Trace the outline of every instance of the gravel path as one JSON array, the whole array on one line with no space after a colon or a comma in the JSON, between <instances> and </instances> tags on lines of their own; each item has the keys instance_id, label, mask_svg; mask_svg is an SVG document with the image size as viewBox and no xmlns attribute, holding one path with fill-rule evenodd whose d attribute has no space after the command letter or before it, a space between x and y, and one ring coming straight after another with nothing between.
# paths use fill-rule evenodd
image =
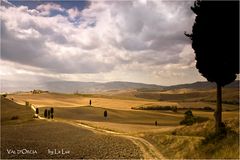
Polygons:
<instances>
[{"instance_id":1,"label":"gravel path","mask_svg":"<svg viewBox=\"0 0 240 160\"><path fill-rule=\"evenodd\" d=\"M163 155L150 143L146 140L140 137L137 137L126 134L113 131L111 131L104 129L97 128L80 123L77 121L73 121L59 120L59 119L55 121L62 121L60 122L71 124L71 125L83 127L95 132L96 133L103 133L107 135L113 135L124 138L131 140L134 144L138 146L143 154L143 158L146 159L165 159Z\"/></svg>"},{"instance_id":2,"label":"gravel path","mask_svg":"<svg viewBox=\"0 0 240 160\"><path fill-rule=\"evenodd\" d=\"M42 120L37 120L32 122L26 123L19 125L3 125L1 129L1 158L3 159L12 158L10 159L20 158L24 158L29 159L38 158L36 159L43 158L45 159L50 158L62 158L67 159L71 158L76 159L139 159L143 158L139 147L130 140L125 138L112 135L107 135L99 133L95 133L89 130L85 129L81 127L76 127L65 123L59 122L49 122ZM51 151L55 153L51 155ZM25 154L27 150L29 153ZM61 153L57 154L59 150Z\"/></svg>"}]
</instances>

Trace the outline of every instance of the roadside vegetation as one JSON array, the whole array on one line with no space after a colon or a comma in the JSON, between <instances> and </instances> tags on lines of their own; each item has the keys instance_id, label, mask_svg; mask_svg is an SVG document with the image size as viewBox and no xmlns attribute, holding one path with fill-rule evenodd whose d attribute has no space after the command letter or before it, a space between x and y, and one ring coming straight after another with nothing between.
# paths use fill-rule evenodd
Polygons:
<instances>
[{"instance_id":1,"label":"roadside vegetation","mask_svg":"<svg viewBox=\"0 0 240 160\"><path fill-rule=\"evenodd\" d=\"M225 120L224 123L226 127L225 133L218 135L215 134L214 125L214 121L210 120L203 123L197 123L191 126L187 126L180 128L176 129L173 131L165 133L153 134L145 134L143 137L150 142L156 146L166 158L174 158L172 159L181 158L190 158L217 159L221 158L222 159L239 159L239 122L237 118L233 119Z\"/></svg>"}]
</instances>

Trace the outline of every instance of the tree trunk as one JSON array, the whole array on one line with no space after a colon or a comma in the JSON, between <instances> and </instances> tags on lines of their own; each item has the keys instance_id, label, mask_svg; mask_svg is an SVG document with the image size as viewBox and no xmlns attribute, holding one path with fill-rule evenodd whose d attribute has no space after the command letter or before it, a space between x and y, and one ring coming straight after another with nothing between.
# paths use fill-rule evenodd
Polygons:
<instances>
[{"instance_id":1,"label":"tree trunk","mask_svg":"<svg viewBox=\"0 0 240 160\"><path fill-rule=\"evenodd\" d=\"M215 115L215 119L216 121L215 120L216 133L220 133L221 129L222 117L222 88L220 84L217 84L217 106Z\"/></svg>"}]
</instances>

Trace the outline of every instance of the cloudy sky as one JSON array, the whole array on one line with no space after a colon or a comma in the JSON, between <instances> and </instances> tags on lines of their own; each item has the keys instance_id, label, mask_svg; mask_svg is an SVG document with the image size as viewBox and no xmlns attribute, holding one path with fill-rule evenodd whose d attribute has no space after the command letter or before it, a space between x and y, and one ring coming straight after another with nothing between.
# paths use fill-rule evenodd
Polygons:
<instances>
[{"instance_id":1,"label":"cloudy sky","mask_svg":"<svg viewBox=\"0 0 240 160\"><path fill-rule=\"evenodd\" d=\"M125 81L149 83L164 85L170 85L183 83L187 83L204 80L200 75L195 67L194 53L191 47L191 41L184 36L184 31L191 32L192 27L195 17L190 8L194 1L165 1L155 0L109 1L41 1L10 1L3 0L0 8L1 20L1 59L0 63L1 67L0 74L2 83L2 87L11 87L39 84L49 81L58 81L62 80L73 81L94 81L98 82L117 81Z\"/></svg>"}]
</instances>

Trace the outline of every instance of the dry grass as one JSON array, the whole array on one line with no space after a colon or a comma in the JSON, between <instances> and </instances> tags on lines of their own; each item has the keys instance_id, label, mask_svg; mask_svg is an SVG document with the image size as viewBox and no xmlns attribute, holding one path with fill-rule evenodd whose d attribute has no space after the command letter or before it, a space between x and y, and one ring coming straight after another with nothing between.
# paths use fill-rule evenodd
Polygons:
<instances>
[{"instance_id":1,"label":"dry grass","mask_svg":"<svg viewBox=\"0 0 240 160\"><path fill-rule=\"evenodd\" d=\"M122 133L133 135L137 135L142 134L146 132L157 133L161 132L165 132L170 131L176 128L176 126L158 126L150 125L132 124L107 122L97 122L82 120L79 121L76 121L76 123L80 123L96 128L98 128L111 131Z\"/></svg>"},{"instance_id":2,"label":"dry grass","mask_svg":"<svg viewBox=\"0 0 240 160\"><path fill-rule=\"evenodd\" d=\"M223 120L227 120L233 118L238 118L239 116L239 112L237 111L233 111L229 112L222 112L222 116ZM206 117L210 119L214 119L214 112L210 112L198 111L193 111L193 114L197 116L204 117Z\"/></svg>"},{"instance_id":3,"label":"dry grass","mask_svg":"<svg viewBox=\"0 0 240 160\"><path fill-rule=\"evenodd\" d=\"M1 98L1 123L2 125L9 124L20 124L26 122L34 120L32 118L34 114L34 112L28 107L22 106L17 104L12 101L5 98Z\"/></svg>"},{"instance_id":4,"label":"dry grass","mask_svg":"<svg viewBox=\"0 0 240 160\"><path fill-rule=\"evenodd\" d=\"M83 123L94 127L121 132L128 134L141 135L146 139L157 147L161 153L168 158L236 158L237 153L236 148L238 147L236 134L231 134L226 138L220 141L217 145L213 141L206 144L205 149L202 145L202 140L213 130L213 124L211 121L204 123L198 124L188 127L179 128L179 124L184 116L184 111L179 111L175 113L171 111L153 111L131 110L131 107L142 106L169 106L192 107L204 107L209 106L215 109L215 103L199 101L203 98L206 100L214 99L215 90L202 90L198 91L186 90L177 90L173 91L166 91L163 93L158 92L154 93L164 95L166 99L162 101L158 101L154 99L135 98L137 91L131 91L114 93L110 93L103 95L75 95L67 94L45 93L39 94L23 93L8 95L8 98L13 98L18 104L25 104L26 100L40 108L40 114L42 115L45 108L54 107L54 115L56 119L63 119L67 121L73 121L79 123ZM74 149L80 147L85 149L72 157L79 156L85 158L141 158L139 151L132 143L119 139L103 137L99 135L93 135L84 130L76 130L72 125L70 128L60 123L51 123L51 126L41 122L31 121L25 124L18 120L10 120L12 116L19 116L20 121L22 119L28 122L24 117L29 117L32 113L29 108L7 101L1 103L5 105L15 106L12 111L9 107L2 108L4 114L1 118L5 125L4 129L6 132L4 136L11 135L4 143L5 147L9 144L16 145L26 144L32 146L36 139L28 141L20 141L14 142L14 139L22 139L22 134L10 135L16 130L21 131L25 134L30 131L31 126L35 134L31 137L40 136L43 132L47 138L50 133L54 133L57 137L52 137L54 141L61 141L57 138L62 137L64 143L53 144L53 148L57 145L64 147L68 139L72 139L68 147L75 146L73 149L76 154L77 153ZM237 111L223 112L223 119L228 121L228 125L236 130L237 122L230 119L234 117L238 118L239 114L236 105L228 105L224 104L223 108ZM193 110L193 115L201 117L206 117L213 120L213 112L197 111ZM226 89L224 94L225 98L234 99L236 91ZM40 138L39 145L46 148L45 143L49 143ZM121 147L116 151L111 147L117 147L117 143L122 143ZM108 116L105 120L103 113L106 109L108 112ZM96 148L87 143L88 139L92 140L89 141L98 147ZM87 106L91 98L93 107ZM72 138L67 136L72 136L80 140L76 142ZM178 97L183 93L182 97L186 97L186 101ZM39 133L36 128L44 129ZM158 122L158 126L153 125L156 120ZM130 145L130 152L125 151ZM20 115L15 115L17 109ZM121 153L127 152L127 157ZM173 132L171 131L175 128L178 128ZM56 130L51 130L52 126ZM96 140L92 136L98 137ZM112 153L106 155L102 153ZM172 99L172 102L166 101ZM70 158L68 157L59 157L62 158ZM12 127L8 124L12 123ZM80 139L84 137L87 139Z\"/></svg>"},{"instance_id":5,"label":"dry grass","mask_svg":"<svg viewBox=\"0 0 240 160\"><path fill-rule=\"evenodd\" d=\"M15 101L20 104L25 104L25 101L29 101L32 104L36 105L40 107L46 106L63 107L72 107L85 106L89 104L89 100L91 99L92 101L92 105L97 107L101 107L114 109L127 110L131 110L131 107L134 107L142 105L177 105L177 103L164 101L160 102L153 100L154 101L138 100L140 99L134 100L121 99L107 98L97 98L90 96L89 97L77 95L55 94L50 93L36 94L26 93L22 93L20 94L14 94L7 96L10 98L14 98Z\"/></svg>"},{"instance_id":6,"label":"dry grass","mask_svg":"<svg viewBox=\"0 0 240 160\"><path fill-rule=\"evenodd\" d=\"M25 100L40 107L46 106L63 107L72 107L85 106L89 104L89 100L92 99L92 105L97 107L101 107L114 109L129 110L133 107L144 106L173 106L189 108L197 108L210 107L214 109L216 108L216 103L212 101L216 100L216 93L215 89L204 89L200 90L188 89L175 89L177 90L172 90L152 92L152 91L147 92L143 92L135 90L125 90L117 91L105 92L101 94L80 94L76 95L70 94L46 93L37 94L27 93L20 93L8 95L9 98L14 98L14 102L15 101L20 104L25 104ZM234 88L223 88L223 101L235 102L239 101L238 98L239 90ZM238 105L227 104L223 104L223 110L233 110L238 111Z\"/></svg>"},{"instance_id":7,"label":"dry grass","mask_svg":"<svg viewBox=\"0 0 240 160\"><path fill-rule=\"evenodd\" d=\"M210 107L214 109L216 108L216 103L210 102L198 101L194 101L196 102L178 102L179 106L179 107L184 108L197 108ZM238 110L238 105L222 104L223 111L236 110L234 111Z\"/></svg>"},{"instance_id":8,"label":"dry grass","mask_svg":"<svg viewBox=\"0 0 240 160\"><path fill-rule=\"evenodd\" d=\"M216 100L216 89L176 89L174 90L154 91L155 92L150 91L146 91L142 92L140 91L135 93L135 96L140 97L138 98L152 99L164 101L184 102L211 102ZM233 103L239 102L239 89L237 88L223 88L222 93L223 98L223 102L226 101L231 102L235 102Z\"/></svg>"},{"instance_id":9,"label":"dry grass","mask_svg":"<svg viewBox=\"0 0 240 160\"><path fill-rule=\"evenodd\" d=\"M238 117L234 119L230 119L225 121L227 128L227 135L221 139L217 136L213 135L214 131L214 121L209 121L191 126L187 126L180 128L178 128L174 131L166 133L153 134L151 133L146 133L143 137L149 141L157 147L162 153L166 158L171 158L175 159L177 158L184 159L189 158L194 159L192 158L210 159L208 158L215 159L239 159L239 124Z\"/></svg>"},{"instance_id":10,"label":"dry grass","mask_svg":"<svg viewBox=\"0 0 240 160\"><path fill-rule=\"evenodd\" d=\"M33 120L32 116L32 112L30 108L26 108L25 106L21 106L6 99L1 99L1 119L3 123L1 125L1 159L57 159L55 158L67 159L71 158L76 159L139 159L143 158L141 153L139 147L132 143L132 141L125 138L118 137L104 134L94 133L88 130L63 123L52 121L46 121L37 119ZM19 150L25 149L30 150L36 150L38 154L8 154L6 149ZM68 150L71 152L68 154L57 154L52 156L48 154L48 149L53 150L55 149L60 150ZM19 120L11 120L8 118L17 113L19 113Z\"/></svg>"},{"instance_id":11,"label":"dry grass","mask_svg":"<svg viewBox=\"0 0 240 160\"><path fill-rule=\"evenodd\" d=\"M151 131L155 130L154 122L157 121L159 126L178 126L180 121L183 119L184 115L183 116L184 111L180 111L176 113L169 111L137 111L129 109L133 106L148 105L146 106L159 104L162 105L168 105L173 103L166 102L162 102L138 100L127 100L111 98L100 98L99 99L100 95L76 95L66 94L46 93L40 94L22 93L20 94L9 95L10 98L13 97L15 101L20 102L31 101L29 102L41 108L40 109L40 113L43 114L44 108L50 106L55 108L55 117L58 118L87 121L93 125L100 125L105 128L122 132L141 132L145 129ZM213 117L213 112L197 111L193 111L194 116L206 117L210 119L214 118ZM223 112L223 118L226 119L238 116L238 112ZM203 102L180 102L182 103L186 103L190 106L194 106L198 107L207 105ZM103 113L107 108L109 116L107 120L103 117ZM83 105L88 105L90 98L94 107L87 107ZM177 103L173 102L174 106ZM95 123L99 121L99 124Z\"/></svg>"},{"instance_id":12,"label":"dry grass","mask_svg":"<svg viewBox=\"0 0 240 160\"><path fill-rule=\"evenodd\" d=\"M155 121L158 121L159 126L177 126L182 119L184 115L171 112L165 112L143 111L137 111L133 110L131 111L123 110L107 109L108 115L109 116L105 119L102 113L106 110L105 108L91 107L76 107L72 108L68 107L69 108L55 108L55 117L63 119L76 120L86 121L93 122L104 122L127 125L127 124L146 127L148 126L150 128L155 127L154 124ZM40 109L40 113L43 114L44 109Z\"/></svg>"},{"instance_id":13,"label":"dry grass","mask_svg":"<svg viewBox=\"0 0 240 160\"><path fill-rule=\"evenodd\" d=\"M194 152L198 146L201 142L203 138L202 137L198 137L180 136L175 136L162 134L158 134L154 133L156 134L145 134L143 138L144 138L157 147L166 158L173 159L192 158L194 158L193 155L188 155L189 152Z\"/></svg>"},{"instance_id":14,"label":"dry grass","mask_svg":"<svg viewBox=\"0 0 240 160\"><path fill-rule=\"evenodd\" d=\"M78 123L82 123L94 127L143 137L158 148L161 153L167 158L238 158L238 144L239 138L238 121L230 119L234 117L238 119L238 105L223 104L223 110L231 110L233 111L223 112L223 119L231 130L224 139L218 140L211 138L207 143L203 144L203 139L213 133L214 129L214 122L210 121L186 127L179 127L179 122L184 118L184 111L179 111L175 113L171 111L155 111L131 110L132 107L145 106L170 106L198 108L207 107L215 108L216 103L210 102L216 99L215 89L206 90L178 89L179 90L157 91L144 91L136 90L114 91L98 94L79 94L75 95L71 94L45 93L38 94L26 93L21 93L8 95L9 99L13 98L15 102L25 105L26 100L40 108L40 113L42 116L45 107L54 107L54 115L56 119L61 119ZM142 158L138 148L132 143L125 139L117 137L96 134L84 129L61 123L51 122L41 122L32 119L32 112L30 108L16 104L8 100L2 101L2 114L1 118L2 124L2 147L4 151L8 146L23 147L34 147L39 148L39 152L43 153L47 147L55 147L70 148L72 152L71 158L135 158ZM223 88L223 100L234 101L238 100L239 89L235 89ZM206 117L213 120L213 112L197 111L193 110L193 115L201 117ZM106 109L108 112L108 116L105 120L103 113ZM38 158L48 158L45 154L41 154ZM4 158L15 158L3 153ZM94 107L88 106L90 98ZM14 121L10 119L15 116L20 117ZM158 122L158 126L153 125L156 120ZM70 158L67 156L63 157L53 157L56 158ZM35 158L37 157L23 157L20 158ZM19 132L15 133L16 129Z\"/></svg>"}]
</instances>

